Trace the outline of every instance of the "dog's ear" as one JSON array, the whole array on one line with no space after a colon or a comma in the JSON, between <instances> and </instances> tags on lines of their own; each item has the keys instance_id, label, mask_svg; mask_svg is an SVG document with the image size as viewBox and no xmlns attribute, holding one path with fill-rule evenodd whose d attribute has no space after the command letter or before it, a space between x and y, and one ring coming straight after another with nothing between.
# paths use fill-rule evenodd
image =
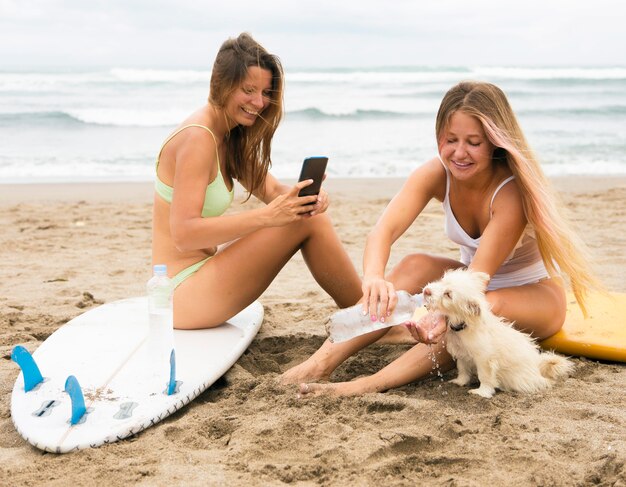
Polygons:
<instances>
[{"instance_id":1,"label":"dog's ear","mask_svg":"<svg viewBox=\"0 0 626 487\"><path fill-rule=\"evenodd\" d=\"M471 316L475 316L477 317L481 315L481 309L479 301L469 300L466 303L466 310L468 315Z\"/></svg>"}]
</instances>

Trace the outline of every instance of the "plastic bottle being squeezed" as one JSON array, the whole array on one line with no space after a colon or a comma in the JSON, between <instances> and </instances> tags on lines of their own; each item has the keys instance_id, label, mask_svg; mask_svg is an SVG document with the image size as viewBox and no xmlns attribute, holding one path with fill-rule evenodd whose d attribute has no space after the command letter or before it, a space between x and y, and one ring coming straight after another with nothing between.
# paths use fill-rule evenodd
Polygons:
<instances>
[{"instance_id":1,"label":"plastic bottle being squeezed","mask_svg":"<svg viewBox=\"0 0 626 487\"><path fill-rule=\"evenodd\" d=\"M397 304L392 315L386 318L385 322L377 321L371 321L370 315L363 315L362 308L362 304L358 304L351 307L340 310L332 315L326 324L326 330L329 336L329 340L334 343L342 342L367 333L400 324L405 322L411 320L416 309L423 305L423 297L421 293L412 295L405 291L401 290L396 292L398 300Z\"/></svg>"}]
</instances>

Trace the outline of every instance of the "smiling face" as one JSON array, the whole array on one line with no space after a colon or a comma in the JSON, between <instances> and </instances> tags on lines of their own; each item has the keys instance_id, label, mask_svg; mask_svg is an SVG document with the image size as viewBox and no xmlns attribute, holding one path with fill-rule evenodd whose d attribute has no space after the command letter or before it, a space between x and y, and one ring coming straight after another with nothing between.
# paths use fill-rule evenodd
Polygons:
<instances>
[{"instance_id":1,"label":"smiling face","mask_svg":"<svg viewBox=\"0 0 626 487\"><path fill-rule=\"evenodd\" d=\"M265 69L254 66L250 66L242 82L229 96L225 106L225 113L233 125L252 126L256 121L259 116L269 105L271 101L272 78L272 74L270 70Z\"/></svg>"},{"instance_id":2,"label":"smiling face","mask_svg":"<svg viewBox=\"0 0 626 487\"><path fill-rule=\"evenodd\" d=\"M495 146L489 141L479 120L475 117L467 114L462 111L456 111L452 115L439 143L440 156L454 178L466 180L483 171L491 168L493 153Z\"/></svg>"}]
</instances>

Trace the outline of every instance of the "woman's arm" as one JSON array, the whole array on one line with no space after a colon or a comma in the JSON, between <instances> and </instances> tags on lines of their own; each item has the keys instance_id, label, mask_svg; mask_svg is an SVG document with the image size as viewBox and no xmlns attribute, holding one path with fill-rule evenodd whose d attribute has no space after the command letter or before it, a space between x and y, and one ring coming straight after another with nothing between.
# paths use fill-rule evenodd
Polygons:
<instances>
[{"instance_id":1,"label":"woman's arm","mask_svg":"<svg viewBox=\"0 0 626 487\"><path fill-rule=\"evenodd\" d=\"M280 183L275 177L268 173L265 180L265 184L262 190L258 188L254 191L252 193L255 197L266 204L270 203L277 197L284 194L288 193L291 188L290 186Z\"/></svg>"},{"instance_id":2,"label":"woman's arm","mask_svg":"<svg viewBox=\"0 0 626 487\"><path fill-rule=\"evenodd\" d=\"M396 303L395 291L392 284L385 280L384 276L392 245L408 228L419 215L429 201L433 198L442 199L445 192L445 171L439 160L435 158L416 169L410 176L396 196L390 202L367 238L363 260L363 311L373 316L384 317L390 315Z\"/></svg>"},{"instance_id":3,"label":"woman's arm","mask_svg":"<svg viewBox=\"0 0 626 487\"><path fill-rule=\"evenodd\" d=\"M479 246L469 268L476 271L486 272L492 277L514 249L522 234L527 224L520 193L517 185L514 181L501 188L493 202L491 217L482 234Z\"/></svg>"},{"instance_id":4,"label":"woman's arm","mask_svg":"<svg viewBox=\"0 0 626 487\"><path fill-rule=\"evenodd\" d=\"M217 166L215 144L209 134L195 133L189 135L176 152L176 167L174 177L174 195L171 207L170 218L171 233L176 247L181 251L211 248L246 235L264 227L281 226L304 218L309 210L302 204L314 200L314 197L298 198L297 193L303 184L294 186L279 201L275 199L270 205L236 214L205 218L201 216L206 190L211 174L217 174Z\"/></svg>"},{"instance_id":5,"label":"woman's arm","mask_svg":"<svg viewBox=\"0 0 626 487\"><path fill-rule=\"evenodd\" d=\"M294 188L281 183L268 172L265 183L265 190L263 191L257 190L253 192L253 195L268 205L281 196L288 193ZM309 211L305 213L305 217L312 216L325 212L329 205L329 200L327 192L322 188L313 205L308 205ZM306 183L303 181L298 188L305 187L313 183L311 179L311 182Z\"/></svg>"}]
</instances>

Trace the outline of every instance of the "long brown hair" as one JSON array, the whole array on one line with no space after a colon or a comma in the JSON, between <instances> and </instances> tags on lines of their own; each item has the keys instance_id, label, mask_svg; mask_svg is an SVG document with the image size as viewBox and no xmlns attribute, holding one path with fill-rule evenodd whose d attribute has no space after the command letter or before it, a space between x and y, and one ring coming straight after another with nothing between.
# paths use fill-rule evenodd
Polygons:
<instances>
[{"instance_id":1,"label":"long brown hair","mask_svg":"<svg viewBox=\"0 0 626 487\"><path fill-rule=\"evenodd\" d=\"M465 81L454 86L447 92L442 101L436 119L436 135L440 151L445 139L445 131L454 112L459 111L474 117L480 121L488 138L495 147L493 159L493 164L506 164L514 175L520 191L527 220L534 229L542 259L551 276L557 275L559 270L568 276L576 299L582 311L586 316L585 297L590 289L602 289L602 286L591 271L585 245L559 212L556 195L541 168L524 135L504 92L496 86L487 82Z\"/></svg>"},{"instance_id":2,"label":"long brown hair","mask_svg":"<svg viewBox=\"0 0 626 487\"><path fill-rule=\"evenodd\" d=\"M253 66L269 70L272 74L270 103L260 115L260 120L249 127L236 126L226 135L226 149L225 164L227 176L238 180L246 185L249 190L248 198L255 189L262 188L271 164L271 141L283 114L283 95L284 73L279 59L268 52L247 33L242 33L236 38L230 38L224 42L218 52L213 66L210 84L209 103L223 109L229 96L240 86L247 74L248 68Z\"/></svg>"}]
</instances>

